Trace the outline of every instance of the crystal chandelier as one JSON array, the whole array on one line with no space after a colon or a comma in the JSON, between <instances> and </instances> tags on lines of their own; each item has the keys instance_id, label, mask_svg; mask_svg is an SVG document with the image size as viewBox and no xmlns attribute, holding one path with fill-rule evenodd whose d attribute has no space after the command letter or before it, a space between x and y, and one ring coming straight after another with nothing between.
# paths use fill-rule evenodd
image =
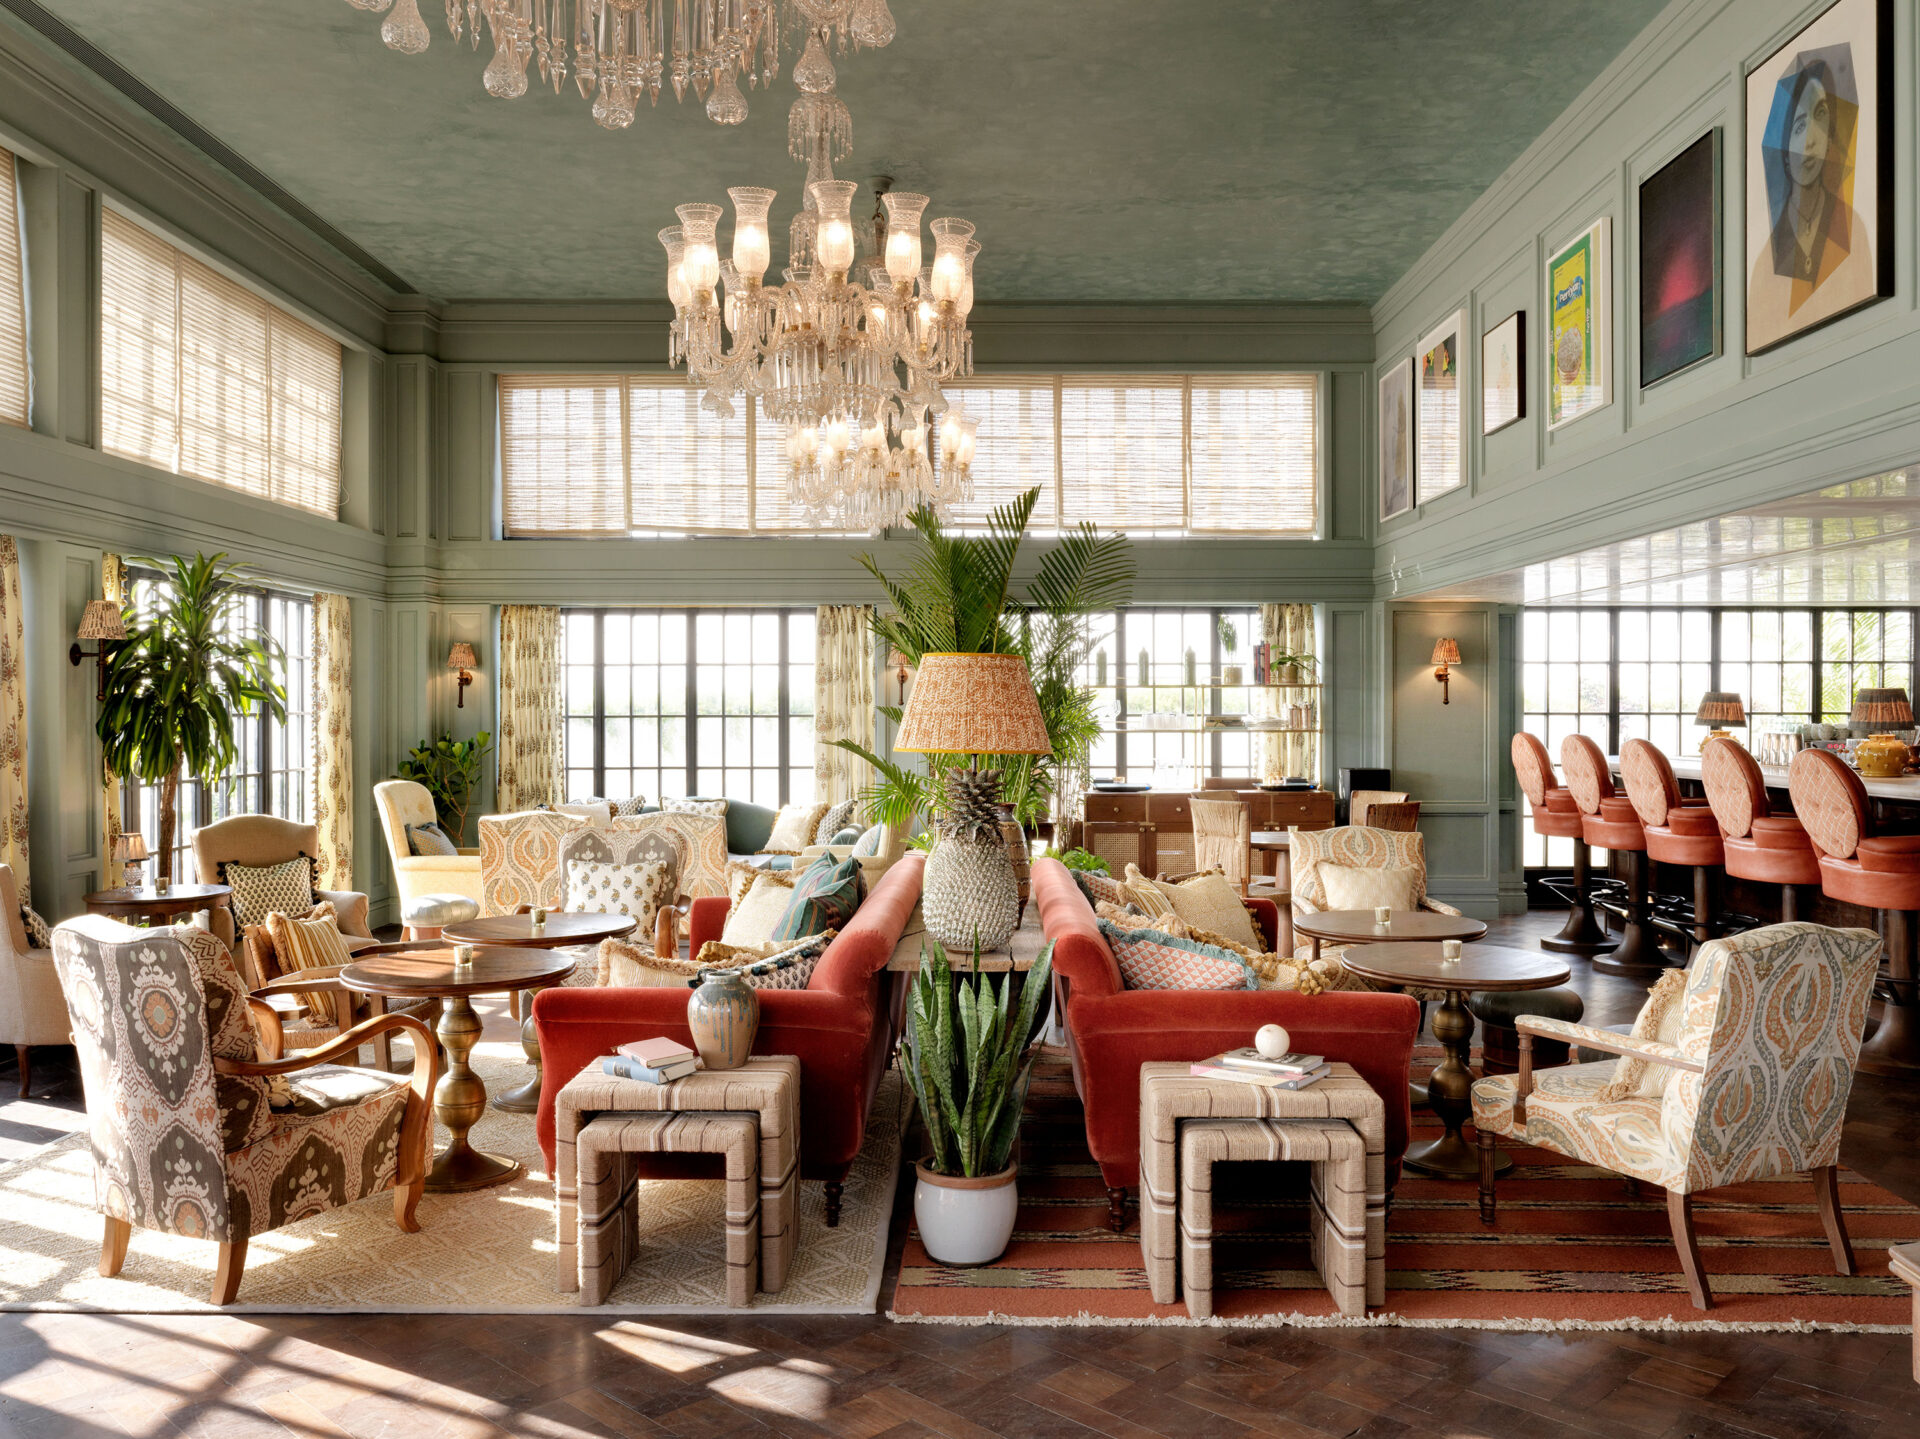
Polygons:
<instances>
[{"instance_id":1,"label":"crystal chandelier","mask_svg":"<svg viewBox=\"0 0 1920 1439\"><path fill-rule=\"evenodd\" d=\"M559 93L570 74L582 97L591 101L593 119L609 130L630 126L641 94L656 104L664 84L680 99L690 87L716 123L733 126L747 118L748 104L739 84L768 86L778 72L781 29L806 31L807 49L884 47L894 39L895 23L885 0L444 0L447 25L456 42L465 30L477 50L484 18L495 48L482 79L489 94L514 99L528 92L528 68L537 62L540 79ZM388 47L411 55L426 51L431 37L417 0L347 0L359 10L390 13L380 32Z\"/></svg>"}]
</instances>

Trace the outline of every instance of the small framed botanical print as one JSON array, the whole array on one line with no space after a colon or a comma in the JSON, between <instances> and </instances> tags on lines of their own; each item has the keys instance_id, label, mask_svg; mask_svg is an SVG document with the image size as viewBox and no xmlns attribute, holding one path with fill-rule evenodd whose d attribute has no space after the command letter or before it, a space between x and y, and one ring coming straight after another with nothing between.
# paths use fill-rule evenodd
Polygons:
<instances>
[{"instance_id":1,"label":"small framed botanical print","mask_svg":"<svg viewBox=\"0 0 1920 1439\"><path fill-rule=\"evenodd\" d=\"M1515 423L1525 416L1525 332L1523 311L1516 311L1483 334L1480 378L1482 389L1482 435L1491 435Z\"/></svg>"},{"instance_id":2,"label":"small framed botanical print","mask_svg":"<svg viewBox=\"0 0 1920 1439\"><path fill-rule=\"evenodd\" d=\"M1413 425L1413 360L1409 356L1383 370L1379 379L1379 444L1380 518L1384 521L1410 510L1413 504L1414 464Z\"/></svg>"}]
</instances>

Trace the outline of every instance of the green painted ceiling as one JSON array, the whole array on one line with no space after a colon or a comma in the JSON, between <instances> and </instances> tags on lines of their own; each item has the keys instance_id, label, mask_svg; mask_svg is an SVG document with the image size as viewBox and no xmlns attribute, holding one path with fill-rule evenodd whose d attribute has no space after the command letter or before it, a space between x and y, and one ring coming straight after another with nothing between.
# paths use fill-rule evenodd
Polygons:
<instances>
[{"instance_id":1,"label":"green painted ceiling","mask_svg":"<svg viewBox=\"0 0 1920 1439\"><path fill-rule=\"evenodd\" d=\"M845 179L884 173L935 198L928 215L961 214L979 224L981 300L1155 302L1375 300L1653 17L1665 0L890 0L900 32L893 46L837 62L854 123L854 157L838 168ZM419 290L441 298L646 298L663 294L663 257L653 237L685 200L723 201L728 184L775 185L779 227L797 199L802 169L786 156L789 48L772 95L748 91L754 112L739 129L715 127L696 104L662 102L622 134L599 130L574 92L496 102L481 89L482 54L449 41L438 0L421 0L434 43L417 58L388 51L377 38L380 19L338 0L42 0L50 10Z\"/></svg>"}]
</instances>

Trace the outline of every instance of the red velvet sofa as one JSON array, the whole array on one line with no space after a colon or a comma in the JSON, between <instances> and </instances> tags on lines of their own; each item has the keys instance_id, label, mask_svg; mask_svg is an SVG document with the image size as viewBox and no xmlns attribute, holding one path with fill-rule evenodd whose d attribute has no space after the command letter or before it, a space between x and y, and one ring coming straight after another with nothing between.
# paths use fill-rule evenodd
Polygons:
<instances>
[{"instance_id":1,"label":"red velvet sofa","mask_svg":"<svg viewBox=\"0 0 1920 1439\"><path fill-rule=\"evenodd\" d=\"M1419 1005L1407 995L1378 993L1325 993L1306 997L1290 991L1131 991L1123 989L1118 968L1091 906L1068 869L1055 859L1040 859L1032 867L1032 889L1045 937L1054 942L1053 965L1062 987L1074 1079L1085 1110L1088 1144L1108 1187L1109 1221L1116 1230L1124 1227L1126 1190L1139 1182L1139 1073L1143 1062L1200 1060L1229 1048L1249 1044L1258 1026L1273 1021L1288 1029L1294 1048L1352 1064L1385 1101L1389 1188L1396 1180L1410 1133L1409 1063L1420 1020ZM1271 945L1278 926L1278 909L1271 900L1252 899L1247 904Z\"/></svg>"},{"instance_id":2,"label":"red velvet sofa","mask_svg":"<svg viewBox=\"0 0 1920 1439\"><path fill-rule=\"evenodd\" d=\"M870 1105L890 1058L897 1018L884 970L919 899L923 856L907 855L890 868L822 956L806 990L761 990L760 1022L753 1048L755 1053L796 1055L801 1061L801 1171L804 1177L826 1180L828 1223L838 1222L841 1185L862 1145ZM554 1158L554 1105L559 1089L575 1075L626 1042L662 1035L689 1042L686 987L552 988L539 992L532 1007L544 1068L536 1131L550 1169ZM690 955L720 935L730 904L720 899L694 899L689 916ZM664 1156L649 1173L697 1173L698 1159L682 1168Z\"/></svg>"}]
</instances>

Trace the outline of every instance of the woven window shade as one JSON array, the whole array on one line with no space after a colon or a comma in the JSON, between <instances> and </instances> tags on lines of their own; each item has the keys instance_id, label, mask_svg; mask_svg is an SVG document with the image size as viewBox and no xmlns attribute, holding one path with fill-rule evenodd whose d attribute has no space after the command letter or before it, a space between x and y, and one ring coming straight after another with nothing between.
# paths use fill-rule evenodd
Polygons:
<instances>
[{"instance_id":1,"label":"woven window shade","mask_svg":"<svg viewBox=\"0 0 1920 1439\"><path fill-rule=\"evenodd\" d=\"M102 221L102 427L107 450L148 464L330 517L339 511L343 363L340 343L108 209Z\"/></svg>"},{"instance_id":2,"label":"woven window shade","mask_svg":"<svg viewBox=\"0 0 1920 1439\"><path fill-rule=\"evenodd\" d=\"M29 420L29 378L24 287L24 265L14 156L0 148L0 422L26 426Z\"/></svg>"},{"instance_id":3,"label":"woven window shade","mask_svg":"<svg viewBox=\"0 0 1920 1439\"><path fill-rule=\"evenodd\" d=\"M622 376L524 375L500 378L504 531L508 537L589 537L624 534L628 528L624 444Z\"/></svg>"},{"instance_id":4,"label":"woven window shade","mask_svg":"<svg viewBox=\"0 0 1920 1439\"><path fill-rule=\"evenodd\" d=\"M1042 492L1030 523L1035 530L1055 529L1060 520L1058 471L1057 380L1051 376L995 375L989 379L952 382L942 387L950 402L962 406L966 415L979 421L972 475L974 499L952 507L955 528L984 529L989 513L1037 485Z\"/></svg>"},{"instance_id":5,"label":"woven window shade","mask_svg":"<svg viewBox=\"0 0 1920 1439\"><path fill-rule=\"evenodd\" d=\"M629 526L639 530L698 533L745 533L750 529L749 459L745 404L737 401L735 416L724 420L701 408L701 392L679 378L663 380L629 377L627 384L630 490Z\"/></svg>"},{"instance_id":6,"label":"woven window shade","mask_svg":"<svg viewBox=\"0 0 1920 1439\"><path fill-rule=\"evenodd\" d=\"M1310 534L1317 528L1317 376L1299 375L1222 376L1196 375L1191 380L1189 434L1189 530L1196 533Z\"/></svg>"},{"instance_id":7,"label":"woven window shade","mask_svg":"<svg viewBox=\"0 0 1920 1439\"><path fill-rule=\"evenodd\" d=\"M1060 460L1063 516L1069 524L1091 519L1102 527L1140 536L1154 533L1179 534L1186 528L1185 442L1184 429L1185 378L1177 375L1112 377L1068 375L1061 380L1060 423Z\"/></svg>"}]
</instances>

